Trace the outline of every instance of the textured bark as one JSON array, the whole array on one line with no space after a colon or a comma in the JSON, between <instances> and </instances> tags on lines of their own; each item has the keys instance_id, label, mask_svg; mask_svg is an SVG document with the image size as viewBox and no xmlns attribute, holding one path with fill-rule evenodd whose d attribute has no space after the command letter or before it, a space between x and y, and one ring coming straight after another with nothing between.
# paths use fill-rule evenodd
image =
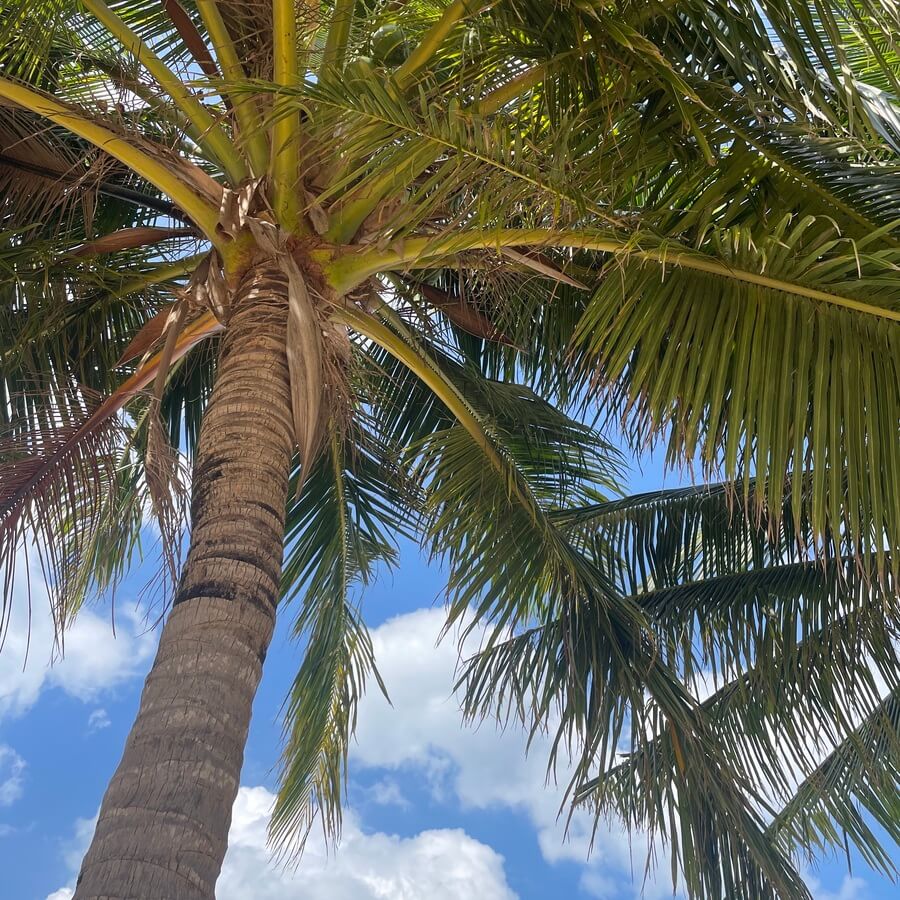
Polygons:
<instances>
[{"instance_id":1,"label":"textured bark","mask_svg":"<svg viewBox=\"0 0 900 900\"><path fill-rule=\"evenodd\" d=\"M282 276L260 267L248 273L237 292L223 346L216 383L203 421L193 480L191 542L181 579L122 759L104 797L94 839L84 861L74 896L80 900L211 900L223 859L254 697L273 630L282 560L285 509L293 439L288 372L285 355L286 285Z\"/></svg>"}]
</instances>

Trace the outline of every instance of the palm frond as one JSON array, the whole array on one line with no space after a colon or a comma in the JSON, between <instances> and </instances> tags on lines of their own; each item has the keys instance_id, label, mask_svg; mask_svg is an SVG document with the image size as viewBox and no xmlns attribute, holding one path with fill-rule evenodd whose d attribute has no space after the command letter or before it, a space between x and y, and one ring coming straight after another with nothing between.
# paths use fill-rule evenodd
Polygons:
<instances>
[{"instance_id":1,"label":"palm frond","mask_svg":"<svg viewBox=\"0 0 900 900\"><path fill-rule=\"evenodd\" d=\"M900 690L895 688L884 698L883 702L804 779L789 802L783 807L770 825L770 831L785 843L800 848L810 855L845 845L848 840L859 850L868 864L894 878L897 872L892 852L884 848L884 842L866 819L869 815L895 844L900 844L900 807Z\"/></svg>"},{"instance_id":2,"label":"palm frond","mask_svg":"<svg viewBox=\"0 0 900 900\"><path fill-rule=\"evenodd\" d=\"M52 406L45 405L42 412L42 429L31 428L26 434L7 437L0 445L0 527L2 534L3 603L0 623L4 632L9 620L14 583L16 554L25 544L26 535L33 535L51 596L51 606L59 633L63 630L70 616L77 608L80 592L77 587L81 559L90 554L95 533L101 529L102 510L117 478L116 467L120 440L114 419L95 417L91 402L84 395L57 393Z\"/></svg>"},{"instance_id":3,"label":"palm frond","mask_svg":"<svg viewBox=\"0 0 900 900\"><path fill-rule=\"evenodd\" d=\"M357 709L368 677L373 675L382 691L386 691L378 675L368 633L357 608L353 590L368 583L379 568L396 562L396 539L407 531L395 465L371 437L358 432L354 441L333 431L328 446L289 508L282 606L300 600L293 631L305 639L304 655L285 707L285 736L280 787L270 826L272 838L286 850L302 844L316 816L320 816L327 836L335 840L339 836L349 743L355 728Z\"/></svg>"},{"instance_id":4,"label":"palm frond","mask_svg":"<svg viewBox=\"0 0 900 900\"><path fill-rule=\"evenodd\" d=\"M862 237L868 232L883 229L884 237L895 236L900 222L900 155L885 161L863 154L851 143L834 136L824 137L791 123L778 124L760 110L754 110L756 122L749 117L746 101L719 100L709 103L715 117L726 124L730 133L744 141L765 159L802 185L803 189L820 195L824 213L833 217L841 224L843 232Z\"/></svg>"},{"instance_id":5,"label":"palm frond","mask_svg":"<svg viewBox=\"0 0 900 900\"><path fill-rule=\"evenodd\" d=\"M8 618L13 589L16 553L29 535L35 538L51 593L53 607L60 629L81 603L88 587L96 583L108 584L108 572L122 569L123 558L112 558L105 564L98 556L98 535L118 526L114 518L123 512L124 498L130 498L128 509L137 501L133 473L145 474L132 454L136 433L127 439L120 413L129 405L140 404L140 392L153 382L159 369L162 353L156 353L145 361L107 397L93 400L85 391L52 384L53 392L36 403L13 403L13 411L24 411L24 421L11 416L0 452L0 544L3 579L2 625ZM202 319L181 331L170 361L177 362L217 327ZM171 559L177 558L179 514L173 507L174 515L161 523L164 554ZM126 531L126 537L110 542L110 553L116 545L129 551L134 542L133 531ZM145 420L146 410L135 409L138 425ZM129 513L119 524L138 521Z\"/></svg>"},{"instance_id":6,"label":"palm frond","mask_svg":"<svg viewBox=\"0 0 900 900\"><path fill-rule=\"evenodd\" d=\"M853 738L860 721L879 714L886 690L895 690L899 660L895 648L900 618L893 581L880 582L874 560L864 573L853 558L815 561L805 543L808 510L791 511L788 500L775 525L764 509L744 506L737 485L721 484L650 493L555 513L553 518L645 614L660 657L693 693L706 696L699 708L717 746L745 784L755 785L754 804L767 819L793 795L805 773L815 773L823 757ZM591 806L597 815L616 814L635 827L667 831L668 806L659 797L676 797L679 811L691 809L683 778L683 749L676 733L661 727L647 747L620 741L621 755L604 770L602 759L593 760L598 773L574 787L578 802ZM577 661L562 616L486 648L470 661L467 676L476 683L502 685L506 702L525 722L548 721L560 700L559 684L547 675ZM890 858L881 841L849 805L843 810L852 826L848 836L874 864ZM785 850L812 852L810 830L804 839L799 830L783 836ZM816 851L841 844L842 835L825 825L817 835ZM675 844L675 863L692 866L690 846ZM575 684L588 683L590 658L583 658ZM876 797L890 796L888 788L878 789Z\"/></svg>"},{"instance_id":7,"label":"palm frond","mask_svg":"<svg viewBox=\"0 0 900 900\"><path fill-rule=\"evenodd\" d=\"M577 342L597 356L597 378L609 386L614 407L625 420L637 446L654 434L668 432L671 460L700 458L710 472L722 464L727 478L743 477L745 495L754 472L767 474L753 486L756 500L777 511L782 484L791 471L793 496L799 503L803 473L811 471L811 523L819 537L852 534L860 552L881 554L897 543L900 508L895 508L896 427L900 416L900 374L896 367L900 330L890 321L749 284L741 286L675 267L661 274L660 267L628 262L610 267L578 327ZM741 227L709 235L718 257L736 268L753 266L790 280L856 291L868 283L867 300L896 314L893 250L867 250L862 242L845 243L827 223L785 220L773 234L763 237Z\"/></svg>"},{"instance_id":8,"label":"palm frond","mask_svg":"<svg viewBox=\"0 0 900 900\"><path fill-rule=\"evenodd\" d=\"M583 507L569 507L554 515L555 522L586 547L593 556L628 593L679 586L686 581L734 574L779 564L812 562L816 539L810 523L810 481L807 476L800 485L805 489L797 504L788 492L783 496L781 508L772 512L757 502L755 480L751 480L747 496L738 483L723 482L647 492ZM845 555L852 556L852 544L845 548Z\"/></svg>"},{"instance_id":9,"label":"palm frond","mask_svg":"<svg viewBox=\"0 0 900 900\"><path fill-rule=\"evenodd\" d=\"M488 414L456 387L441 362L399 330L394 337L364 320L348 316L348 321L417 371L428 372L427 381L461 422L430 436L416 448L417 479L428 486L425 533L430 545L447 561L451 620L490 623L486 654L478 655L463 675L468 715L475 717L496 713L518 715L535 731L545 727L551 712L562 720L553 754L573 747L578 759L572 785L577 785L598 762L612 758L629 720L631 740L643 747L654 727L674 729L685 761L678 806L669 797L669 811L682 816L681 839L704 848L702 863L688 852L685 876L691 893L715 895L741 889L746 897L808 896L797 873L764 835L762 822L747 802L753 788L728 765L694 702L657 655L644 613L632 602L620 596L597 569L552 524L543 505L547 497L539 476L551 458L531 460L526 446L509 441ZM490 651L513 631L546 621L563 622L558 647L566 649L560 656L539 658L520 680L507 665L478 665L497 656Z\"/></svg>"}]
</instances>

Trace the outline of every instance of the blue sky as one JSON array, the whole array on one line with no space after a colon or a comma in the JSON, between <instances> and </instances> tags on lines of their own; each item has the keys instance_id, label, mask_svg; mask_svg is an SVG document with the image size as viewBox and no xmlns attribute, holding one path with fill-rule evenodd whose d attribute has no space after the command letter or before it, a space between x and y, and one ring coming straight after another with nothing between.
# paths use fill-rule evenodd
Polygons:
<instances>
[{"instance_id":1,"label":"blue sky","mask_svg":"<svg viewBox=\"0 0 900 900\"><path fill-rule=\"evenodd\" d=\"M441 624L441 573L407 545L399 572L382 578L365 594L364 608L393 707L371 690L361 709L358 738L351 752L350 802L340 849L329 854L315 833L296 872L271 861L265 845L265 830L279 749L281 704L298 661L299 647L289 639L286 619L280 623L257 699L227 857L218 888L218 900L396 900L534 900L550 898L655 898L672 896L665 873L641 887L646 844L611 825L600 826L592 856L588 857L588 823L577 818L567 841L557 817L561 792L545 785L545 746L538 742L526 757L523 736L513 728L501 734L491 725L462 729L456 703L450 694L455 655L453 642L435 643ZM120 588L116 602L116 636L112 635L108 605L85 610L67 637L65 660L48 668L53 629L37 582L27 665L23 666L28 629L26 604L17 602L0 662L0 895L6 900L67 900L106 783L117 763L155 647L157 632L148 630L134 602L152 569L149 563ZM849 876L843 859L829 861L807 876L816 900L875 900L896 896L896 888L858 862ZM632 490L652 489L663 482L658 465L632 478Z\"/></svg>"}]
</instances>

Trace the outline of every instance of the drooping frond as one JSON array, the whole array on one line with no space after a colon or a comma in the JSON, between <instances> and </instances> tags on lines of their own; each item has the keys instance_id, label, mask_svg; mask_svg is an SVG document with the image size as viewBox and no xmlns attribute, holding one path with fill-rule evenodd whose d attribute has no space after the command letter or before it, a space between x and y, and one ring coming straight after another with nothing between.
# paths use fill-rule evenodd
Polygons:
<instances>
[{"instance_id":1,"label":"drooping frond","mask_svg":"<svg viewBox=\"0 0 900 900\"><path fill-rule=\"evenodd\" d=\"M539 730L557 705L567 707L566 723L557 742L557 750L578 746L581 775L598 761L614 758L620 737L627 732L638 746L644 746L654 726L675 729L686 764L684 775L691 795L705 800L683 808L688 839L712 842L703 865L686 872L692 892L714 894L741 885L749 896L807 896L801 880L763 832L763 824L747 802L754 789L729 766L696 705L655 651L644 613L630 599L621 597L598 569L571 544L549 518L540 474L552 457L532 457L528 446L508 437L486 409L458 387L439 359L417 344L394 321L384 326L355 316L347 320L418 374L460 421L422 441L416 450L418 478L428 486L426 536L448 563L451 620L466 618L491 624L484 660L512 631L545 621L563 621L565 654L555 664L544 658L535 665L537 705L531 708L514 692L513 682L474 662L465 674L469 715L480 716L507 709ZM552 690L540 691L544 679L554 679Z\"/></svg>"},{"instance_id":2,"label":"drooping frond","mask_svg":"<svg viewBox=\"0 0 900 900\"><path fill-rule=\"evenodd\" d=\"M369 582L379 567L394 563L397 537L407 531L393 464L382 448L361 432L351 439L334 431L314 470L305 478L303 490L289 505L282 605L299 604L294 626L295 635L304 641L303 658L285 707L285 740L280 788L271 824L272 837L285 849L301 845L318 814L329 838L339 837L349 743L355 728L357 709L368 677L373 674L382 690L368 633L359 613L355 591Z\"/></svg>"},{"instance_id":3,"label":"drooping frond","mask_svg":"<svg viewBox=\"0 0 900 900\"><path fill-rule=\"evenodd\" d=\"M825 759L804 779L789 802L783 807L770 825L770 831L786 844L800 848L811 855L829 849L838 848L849 839L872 867L894 877L897 871L893 856L867 820L869 815L896 844L900 844L900 807L900 699L900 691L896 687L873 712Z\"/></svg>"},{"instance_id":4,"label":"drooping frond","mask_svg":"<svg viewBox=\"0 0 900 900\"><path fill-rule=\"evenodd\" d=\"M797 641L798 618L783 601L791 599L794 586L789 572L773 572L766 604L770 610L759 621L753 656L733 661L731 676L695 672L696 688L710 694L701 706L730 762L759 787L769 825L769 835L779 837L784 848L792 853L839 849L851 841L874 865L884 867L891 854L854 807L854 788L845 781L846 794L832 796L847 831L829 828L829 816L812 813L819 828L802 819L804 796L815 810L813 790L831 754L841 758L860 746L858 735L870 735L868 722L882 723L885 690L896 691L896 609L886 624L881 612L892 604L891 590L859 581L853 569L835 577L836 597L823 610L846 604L841 614L821 616L819 625ZM634 752L581 787L579 799L603 811L613 811L637 827L666 827L657 819L664 814L654 798L677 789L679 808L691 804L679 786L679 748L672 735L661 731L651 748ZM866 796L877 819L883 814L882 800L890 801L895 768L893 753L885 744L883 754L868 754L865 777L873 789ZM781 830L776 812L785 802L799 817ZM811 588L798 585L812 605L817 604L815 577Z\"/></svg>"},{"instance_id":5,"label":"drooping frond","mask_svg":"<svg viewBox=\"0 0 900 900\"><path fill-rule=\"evenodd\" d=\"M874 566L863 574L854 560L813 561L801 541L807 511L783 510L776 528L761 510L743 507L735 485L658 492L556 513L551 518L642 613L656 653L680 684L700 701L697 714L745 797L766 823L793 793L799 780L881 706L884 690L897 682L895 642L900 619L893 582L879 583ZM462 682L470 709L495 708L528 724L535 732L550 728L557 762L571 777L570 790L599 816L614 814L635 828L661 833L673 850L673 875L680 870L690 892L756 897L764 887L712 882L722 856L713 850L716 828L712 787L701 778L692 779L683 737L664 718L651 726L644 709L640 720L653 736L629 734L624 722L610 739L610 724L591 715L599 647L607 640L603 627L584 605L536 620L487 645L468 662ZM851 837L866 851L885 858L878 842L862 829ZM784 839L786 850L806 849L800 838Z\"/></svg>"},{"instance_id":6,"label":"drooping frond","mask_svg":"<svg viewBox=\"0 0 900 900\"><path fill-rule=\"evenodd\" d=\"M26 434L8 436L0 445L0 527L2 534L3 605L0 626L4 630L9 618L14 584L16 555L23 547L27 536L35 537L35 551L40 558L52 599L52 610L60 632L77 606L80 561L91 553L95 536L102 528L107 497L114 490L120 440L114 419L92 420L92 403L84 395L56 393L53 404L42 408L42 429L31 428Z\"/></svg>"},{"instance_id":7,"label":"drooping frond","mask_svg":"<svg viewBox=\"0 0 900 900\"><path fill-rule=\"evenodd\" d=\"M811 471L811 522L818 536L850 534L860 552L881 554L898 543L896 432L900 418L900 331L894 318L900 311L896 288L894 251L875 249L841 239L826 222L784 220L774 234L763 238L742 227L708 235L716 257L736 269L763 266L770 279L842 291L871 305L872 314L844 309L762 285L740 284L725 277L656 264L629 262L607 266L600 286L578 326L577 341L597 359L596 377L611 387L613 402L638 445L656 432L668 431L671 460L700 458L710 472L722 464L728 477L744 477L746 493L752 472L767 474L754 482L755 501L777 511L783 482L792 473L792 496L798 502L804 473Z\"/></svg>"}]
</instances>

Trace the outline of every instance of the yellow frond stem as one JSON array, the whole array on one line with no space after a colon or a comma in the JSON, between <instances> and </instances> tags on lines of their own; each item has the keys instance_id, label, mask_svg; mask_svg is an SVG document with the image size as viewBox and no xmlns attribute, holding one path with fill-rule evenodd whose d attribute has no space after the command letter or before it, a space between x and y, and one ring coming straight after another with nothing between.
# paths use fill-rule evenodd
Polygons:
<instances>
[{"instance_id":1,"label":"yellow frond stem","mask_svg":"<svg viewBox=\"0 0 900 900\"><path fill-rule=\"evenodd\" d=\"M175 280L191 273L208 253L204 252L180 259L176 262L160 266L135 276L124 282L114 292L114 296L123 297L129 294L157 284Z\"/></svg>"},{"instance_id":2,"label":"yellow frond stem","mask_svg":"<svg viewBox=\"0 0 900 900\"><path fill-rule=\"evenodd\" d=\"M523 94L543 81L547 73L547 66L540 64L525 70L512 78L507 82L484 96L469 107L465 112L473 115L486 116L497 112L505 105Z\"/></svg>"},{"instance_id":3,"label":"yellow frond stem","mask_svg":"<svg viewBox=\"0 0 900 900\"><path fill-rule=\"evenodd\" d=\"M492 465L501 475L508 476L510 490L527 509L534 509L534 499L528 490L511 475L509 466L504 460L472 409L458 389L425 353L421 352L375 317L356 308L344 307L332 312L332 318L371 340L392 355L418 377L441 400L471 437Z\"/></svg>"},{"instance_id":4,"label":"yellow frond stem","mask_svg":"<svg viewBox=\"0 0 900 900\"><path fill-rule=\"evenodd\" d=\"M329 241L336 244L349 243L368 217L383 199L411 184L420 172L432 162L437 154L433 144L429 143L414 149L412 153L402 158L399 163L389 167L339 200L330 211L331 226L324 236Z\"/></svg>"},{"instance_id":5,"label":"yellow frond stem","mask_svg":"<svg viewBox=\"0 0 900 900\"><path fill-rule=\"evenodd\" d=\"M333 11L327 36L320 70L320 74L331 68L341 68L344 61L356 0L336 0Z\"/></svg>"},{"instance_id":6,"label":"yellow frond stem","mask_svg":"<svg viewBox=\"0 0 900 900\"><path fill-rule=\"evenodd\" d=\"M475 0L453 0L439 20L428 30L419 44L406 60L396 71L394 77L395 83L402 89L409 87L420 70L424 68L439 49L455 25L467 15L476 11L482 4Z\"/></svg>"},{"instance_id":7,"label":"yellow frond stem","mask_svg":"<svg viewBox=\"0 0 900 900\"><path fill-rule=\"evenodd\" d=\"M671 243L649 249L642 248L633 236L605 236L569 230L502 229L482 232L464 232L442 238L414 238L402 240L395 249L352 252L335 259L328 267L333 287L343 294L377 272L406 270L433 266L437 259L472 250L501 250L505 247L563 248L582 249L611 253L654 262L664 266L679 266L853 310L893 321L900 321L900 310L881 307L798 283L732 267L722 261Z\"/></svg>"},{"instance_id":8,"label":"yellow frond stem","mask_svg":"<svg viewBox=\"0 0 900 900\"><path fill-rule=\"evenodd\" d=\"M84 5L123 46L133 56L144 66L196 130L199 145L208 151L222 167L232 184L238 184L246 178L247 172L244 162L226 133L203 104L194 96L180 79L124 21L120 18L101 0L83 0Z\"/></svg>"},{"instance_id":9,"label":"yellow frond stem","mask_svg":"<svg viewBox=\"0 0 900 900\"><path fill-rule=\"evenodd\" d=\"M271 172L273 188L273 206L279 224L284 230L295 233L300 230L300 206L298 197L300 162L300 115L298 110L292 108L287 101L276 93L274 103L274 119L271 129ZM293 87L299 83L298 36L295 6L293 0L273 0L273 30L274 82L278 86Z\"/></svg>"},{"instance_id":10,"label":"yellow frond stem","mask_svg":"<svg viewBox=\"0 0 900 900\"><path fill-rule=\"evenodd\" d=\"M240 141L246 148L254 176L262 176L267 172L269 149L265 133L262 128L260 115L253 97L241 91L229 91L227 85L222 88L231 101L240 131ZM221 16L216 0L197 0L198 11L208 33L224 78L229 84L244 81L246 76L234 43Z\"/></svg>"},{"instance_id":11,"label":"yellow frond stem","mask_svg":"<svg viewBox=\"0 0 900 900\"><path fill-rule=\"evenodd\" d=\"M46 118L89 142L117 159L137 174L155 186L188 215L212 242L217 242L216 226L218 222L218 209L200 196L176 175L171 168L131 144L117 134L53 99L28 88L0 78L0 96Z\"/></svg>"}]
</instances>

